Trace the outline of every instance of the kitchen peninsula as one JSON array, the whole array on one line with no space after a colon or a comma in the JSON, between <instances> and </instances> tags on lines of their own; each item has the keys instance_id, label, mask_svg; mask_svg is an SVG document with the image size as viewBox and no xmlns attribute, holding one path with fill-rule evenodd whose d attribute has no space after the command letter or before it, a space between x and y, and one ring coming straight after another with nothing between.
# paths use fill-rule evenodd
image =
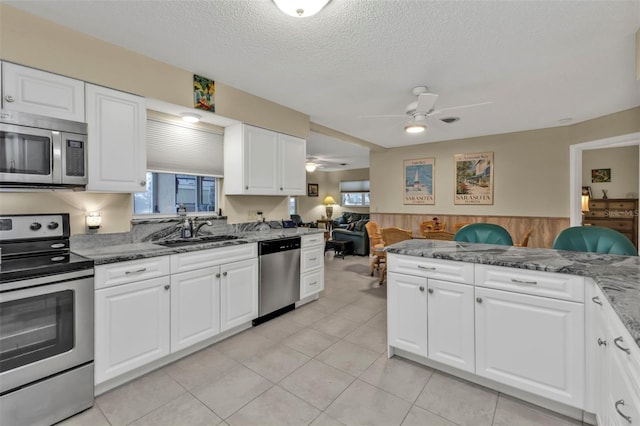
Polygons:
<instances>
[{"instance_id":1,"label":"kitchen peninsula","mask_svg":"<svg viewBox=\"0 0 640 426\"><path fill-rule=\"evenodd\" d=\"M596 414L599 424L617 424L625 417L637 417L640 406L640 309L640 258L634 257L429 240L410 240L388 247L388 356L399 355L576 418L592 423Z\"/></svg>"}]
</instances>

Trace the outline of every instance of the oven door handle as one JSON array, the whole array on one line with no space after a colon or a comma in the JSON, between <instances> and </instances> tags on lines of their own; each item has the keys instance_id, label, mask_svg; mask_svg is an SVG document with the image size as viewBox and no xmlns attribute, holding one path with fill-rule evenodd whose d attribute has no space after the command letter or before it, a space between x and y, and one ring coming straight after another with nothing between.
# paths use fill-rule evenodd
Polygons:
<instances>
[{"instance_id":1,"label":"oven door handle","mask_svg":"<svg viewBox=\"0 0 640 426\"><path fill-rule=\"evenodd\" d=\"M64 281L75 280L87 277L94 277L94 270L92 268L83 270L71 272L57 274L53 276L46 276L0 284L0 296L11 291L44 285L50 285L56 283L63 283Z\"/></svg>"}]
</instances>

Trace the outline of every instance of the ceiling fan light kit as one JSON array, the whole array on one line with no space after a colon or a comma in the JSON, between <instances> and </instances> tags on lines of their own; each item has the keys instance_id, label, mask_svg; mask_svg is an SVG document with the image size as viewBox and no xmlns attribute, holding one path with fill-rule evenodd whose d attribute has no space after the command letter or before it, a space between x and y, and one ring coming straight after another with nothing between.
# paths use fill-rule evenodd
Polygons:
<instances>
[{"instance_id":1,"label":"ceiling fan light kit","mask_svg":"<svg viewBox=\"0 0 640 426\"><path fill-rule=\"evenodd\" d=\"M305 164L305 168L307 172L314 172L316 169L317 168L317 164L312 162L308 162Z\"/></svg>"},{"instance_id":2,"label":"ceiling fan light kit","mask_svg":"<svg viewBox=\"0 0 640 426\"><path fill-rule=\"evenodd\" d=\"M290 16L303 18L312 16L319 12L330 0L273 0L274 2L281 11Z\"/></svg>"}]
</instances>

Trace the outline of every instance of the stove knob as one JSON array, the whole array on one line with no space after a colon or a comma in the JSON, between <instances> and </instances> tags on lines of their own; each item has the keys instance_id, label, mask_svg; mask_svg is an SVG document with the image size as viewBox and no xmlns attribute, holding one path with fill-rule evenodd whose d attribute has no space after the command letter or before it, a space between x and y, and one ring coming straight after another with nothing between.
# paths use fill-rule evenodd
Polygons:
<instances>
[{"instance_id":1,"label":"stove knob","mask_svg":"<svg viewBox=\"0 0 640 426\"><path fill-rule=\"evenodd\" d=\"M42 225L40 223L36 222L35 222L30 225L30 229L33 231L37 231L37 230L41 229Z\"/></svg>"},{"instance_id":2,"label":"stove knob","mask_svg":"<svg viewBox=\"0 0 640 426\"><path fill-rule=\"evenodd\" d=\"M56 222L49 222L49 224L47 226L48 229L53 230L57 229L59 226L60 225Z\"/></svg>"}]
</instances>

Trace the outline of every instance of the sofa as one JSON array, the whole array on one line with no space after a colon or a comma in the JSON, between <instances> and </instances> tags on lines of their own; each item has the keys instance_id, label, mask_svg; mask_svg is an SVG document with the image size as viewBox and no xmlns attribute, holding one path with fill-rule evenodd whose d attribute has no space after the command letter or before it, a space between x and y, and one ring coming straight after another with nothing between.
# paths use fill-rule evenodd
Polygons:
<instances>
[{"instance_id":1,"label":"sofa","mask_svg":"<svg viewBox=\"0 0 640 426\"><path fill-rule=\"evenodd\" d=\"M347 229L351 226L348 225L354 224L360 220L369 220L370 215L367 213L347 212L343 212L340 217L339 217L332 222L332 228L334 229L339 228L343 229Z\"/></svg>"},{"instance_id":2,"label":"sofa","mask_svg":"<svg viewBox=\"0 0 640 426\"><path fill-rule=\"evenodd\" d=\"M350 222L335 224L338 220L334 222L334 227L332 234L332 240L344 241L345 240L353 242L353 248L354 254L364 256L369 255L369 237L365 226L369 219L369 215L357 213L354 215L349 215ZM343 215L340 219L344 217L345 213Z\"/></svg>"}]
</instances>

